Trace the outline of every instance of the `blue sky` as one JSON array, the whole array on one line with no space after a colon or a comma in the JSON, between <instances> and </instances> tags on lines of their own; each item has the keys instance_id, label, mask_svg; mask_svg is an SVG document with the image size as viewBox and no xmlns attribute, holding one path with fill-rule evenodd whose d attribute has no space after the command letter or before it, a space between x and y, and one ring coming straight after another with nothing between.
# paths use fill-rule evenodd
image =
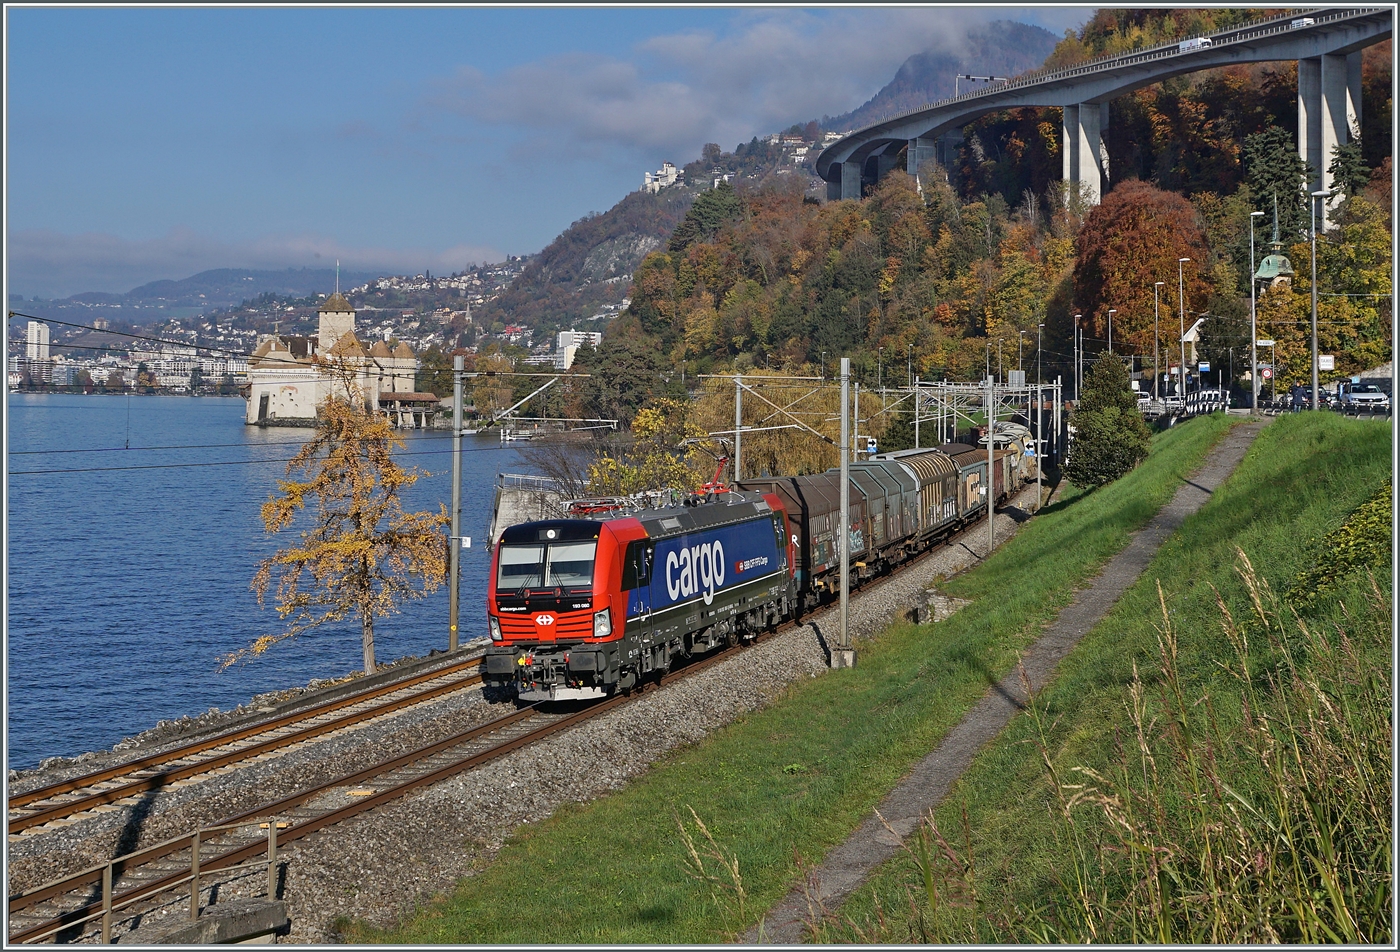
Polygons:
<instances>
[{"instance_id":1,"label":"blue sky","mask_svg":"<svg viewBox=\"0 0 1400 952\"><path fill-rule=\"evenodd\" d=\"M561 8L5 7L6 284L8 292L50 298L88 290L122 291L158 278L180 278L213 267L280 268L341 263L352 270L451 272L475 262L538 251L576 218L611 207L665 159L684 164L711 140L726 148L799 121L844 113L870 98L912 53L955 44L967 26L1001 17L1035 23L1059 34L1088 18L1090 7Z\"/></svg>"}]
</instances>

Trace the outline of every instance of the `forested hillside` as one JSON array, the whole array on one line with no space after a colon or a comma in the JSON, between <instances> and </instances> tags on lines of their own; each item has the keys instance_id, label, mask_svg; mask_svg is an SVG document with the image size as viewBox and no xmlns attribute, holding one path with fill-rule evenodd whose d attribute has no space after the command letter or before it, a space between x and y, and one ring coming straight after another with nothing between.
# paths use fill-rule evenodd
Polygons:
<instances>
[{"instance_id":1,"label":"forested hillside","mask_svg":"<svg viewBox=\"0 0 1400 952\"><path fill-rule=\"evenodd\" d=\"M1164 372L1179 348L1180 330L1203 318L1198 354L1240 391L1247 391L1252 220L1256 265L1273 250L1292 259L1293 280L1259 285L1259 337L1278 341L1261 359L1277 359L1276 385L1284 387L1308 378L1311 304L1304 167L1296 148L1296 77L1291 65L1221 69L1150 87L1115 102L1109 144L1112 175L1100 205L1091 205L1059 181L1058 110L1017 110L971 125L961 167L926 169L921 188L910 175L895 171L860 201L819 202L796 175L739 180L701 193L665 243L646 256L633 272L630 307L608 328L600 349L579 354L576 380L551 397L573 416L633 419L641 407L666 407L662 417L674 416L705 374L735 372L832 378L839 357L849 356L863 388L900 386L912 376L966 380L1022 367L1047 379L1072 377L1073 333L1078 325L1091 360L1106 351L1111 310L1114 351L1130 358L1136 370L1151 368L1155 346ZM1390 42L1365 52L1363 139L1329 157L1341 194L1317 249L1320 353L1336 355L1336 378L1383 364L1391 356ZM1104 11L1056 47L1052 64L1240 23L1253 12L1156 10L1122 15ZM726 426L716 407L733 401L706 383L691 421L709 432ZM744 448L792 464L775 435ZM646 425L674 442L685 429L677 420L658 426L653 414ZM1272 249L1276 197L1279 240ZM891 423L891 409L871 432Z\"/></svg>"}]
</instances>

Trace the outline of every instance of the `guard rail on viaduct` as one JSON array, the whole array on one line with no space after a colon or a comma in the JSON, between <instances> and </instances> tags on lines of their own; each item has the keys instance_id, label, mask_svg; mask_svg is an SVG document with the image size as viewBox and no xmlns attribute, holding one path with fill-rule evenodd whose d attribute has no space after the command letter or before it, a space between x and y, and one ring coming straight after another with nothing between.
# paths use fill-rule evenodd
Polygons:
<instances>
[{"instance_id":1,"label":"guard rail on viaduct","mask_svg":"<svg viewBox=\"0 0 1400 952\"><path fill-rule=\"evenodd\" d=\"M913 174L934 155L938 136L969 124L986 113L1020 107L1062 107L1063 179L1082 185L1096 204L1110 173L1104 143L1111 99L1181 74L1245 63L1298 60L1299 153L1314 171L1310 190L1331 189L1330 160L1332 149L1360 135L1361 49L1392 37L1392 8L1326 8L1298 11L1185 41L1096 59L1072 67L1034 72L893 116L849 134L824 150L817 160L817 173L828 182L828 199L860 198L863 184L876 182L896 166L899 152L907 147L907 169Z\"/></svg>"}]
</instances>

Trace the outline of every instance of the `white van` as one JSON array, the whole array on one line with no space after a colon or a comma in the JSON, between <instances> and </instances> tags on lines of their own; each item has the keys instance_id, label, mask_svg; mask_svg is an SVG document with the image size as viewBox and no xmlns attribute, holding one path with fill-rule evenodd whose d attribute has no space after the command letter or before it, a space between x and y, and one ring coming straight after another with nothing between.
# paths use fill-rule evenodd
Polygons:
<instances>
[{"instance_id":1,"label":"white van","mask_svg":"<svg viewBox=\"0 0 1400 952\"><path fill-rule=\"evenodd\" d=\"M1314 25L1315 21L1313 18L1307 17L1292 20L1290 24L1290 29L1295 29L1302 28Z\"/></svg>"},{"instance_id":2,"label":"white van","mask_svg":"<svg viewBox=\"0 0 1400 952\"><path fill-rule=\"evenodd\" d=\"M1214 45L1212 41L1209 37L1197 37L1181 41L1179 45L1179 52L1185 52L1198 49L1208 48Z\"/></svg>"}]
</instances>

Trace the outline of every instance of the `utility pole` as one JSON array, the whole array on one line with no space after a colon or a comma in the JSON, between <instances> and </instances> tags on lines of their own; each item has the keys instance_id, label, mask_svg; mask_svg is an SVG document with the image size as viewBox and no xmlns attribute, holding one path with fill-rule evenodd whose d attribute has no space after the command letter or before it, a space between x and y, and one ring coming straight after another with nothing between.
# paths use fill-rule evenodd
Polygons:
<instances>
[{"instance_id":1,"label":"utility pole","mask_svg":"<svg viewBox=\"0 0 1400 952\"><path fill-rule=\"evenodd\" d=\"M855 663L855 654L851 647L849 629L850 510L850 494L849 471L850 445L849 419L850 415L849 384L849 358L843 356L840 361L841 401L840 468L840 505L838 550L840 559L840 626L837 645L831 655L831 668L853 667Z\"/></svg>"},{"instance_id":2,"label":"utility pole","mask_svg":"<svg viewBox=\"0 0 1400 952\"><path fill-rule=\"evenodd\" d=\"M1046 443L1044 439L1044 415L1042 381L1041 374L1041 336L1044 324L1040 323L1037 328L1037 354L1036 425L1036 442L1037 454L1036 463L1037 497L1036 505L1037 511L1041 504L1041 472L1045 455Z\"/></svg>"},{"instance_id":3,"label":"utility pole","mask_svg":"<svg viewBox=\"0 0 1400 952\"><path fill-rule=\"evenodd\" d=\"M742 388L741 375L736 374L734 379L735 385L735 420L734 453L733 482L737 483L740 479L741 467L741 424L742 402Z\"/></svg>"},{"instance_id":4,"label":"utility pole","mask_svg":"<svg viewBox=\"0 0 1400 952\"><path fill-rule=\"evenodd\" d=\"M448 652L455 652L459 645L459 594L461 541L460 535L461 499L461 453L464 357L456 354L453 359L453 383L452 500L449 550L449 570L450 574L449 607L450 623Z\"/></svg>"},{"instance_id":5,"label":"utility pole","mask_svg":"<svg viewBox=\"0 0 1400 952\"><path fill-rule=\"evenodd\" d=\"M1023 366L1022 354L1026 331L1022 330L1018 330L1018 371L1023 371Z\"/></svg>"},{"instance_id":6,"label":"utility pole","mask_svg":"<svg viewBox=\"0 0 1400 952\"><path fill-rule=\"evenodd\" d=\"M1165 285L1163 281L1154 282L1154 376L1153 397L1154 401L1159 398L1158 389L1158 381L1160 377L1159 358L1159 298L1160 288Z\"/></svg>"},{"instance_id":7,"label":"utility pole","mask_svg":"<svg viewBox=\"0 0 1400 952\"><path fill-rule=\"evenodd\" d=\"M1082 314L1075 314L1074 337L1074 358L1075 362L1074 373L1074 391L1076 402L1079 396L1082 376L1083 350L1082 330L1080 325L1082 318Z\"/></svg>"},{"instance_id":8,"label":"utility pole","mask_svg":"<svg viewBox=\"0 0 1400 952\"><path fill-rule=\"evenodd\" d=\"M1310 209L1312 213L1311 256L1311 384L1312 391L1311 408L1315 411L1319 409L1319 371L1318 367L1319 357L1318 349L1316 267L1317 218L1316 213L1318 197L1327 197L1330 193L1325 190L1310 192Z\"/></svg>"},{"instance_id":9,"label":"utility pole","mask_svg":"<svg viewBox=\"0 0 1400 952\"><path fill-rule=\"evenodd\" d=\"M858 450L860 442L859 431L860 415L859 408L860 384L857 380L854 384L854 403L853 436L851 442L851 456L853 459Z\"/></svg>"},{"instance_id":10,"label":"utility pole","mask_svg":"<svg viewBox=\"0 0 1400 952\"><path fill-rule=\"evenodd\" d=\"M1257 350L1257 316L1254 235L1254 219L1265 215L1264 211L1251 211L1249 220L1250 228L1250 272L1251 296L1251 412L1257 412L1259 389Z\"/></svg>"},{"instance_id":11,"label":"utility pole","mask_svg":"<svg viewBox=\"0 0 1400 952\"><path fill-rule=\"evenodd\" d=\"M914 429L915 449L921 448L920 431L920 422L921 404L919 389L919 381L915 379L912 382L914 405Z\"/></svg>"},{"instance_id":12,"label":"utility pole","mask_svg":"<svg viewBox=\"0 0 1400 952\"><path fill-rule=\"evenodd\" d=\"M1183 267L1184 263L1190 261L1190 257L1182 257L1178 259L1179 273L1179 303L1180 325L1180 387L1178 396L1183 402L1183 408L1186 394L1186 374L1184 328L1184 274Z\"/></svg>"},{"instance_id":13,"label":"utility pole","mask_svg":"<svg viewBox=\"0 0 1400 952\"><path fill-rule=\"evenodd\" d=\"M993 439L996 410L994 383L988 378L986 395L987 421L987 443L988 447L987 458L988 465L985 489L986 497L986 512L988 527L988 549L985 557L989 559L994 547L994 527L993 523L995 482L994 473Z\"/></svg>"}]
</instances>

